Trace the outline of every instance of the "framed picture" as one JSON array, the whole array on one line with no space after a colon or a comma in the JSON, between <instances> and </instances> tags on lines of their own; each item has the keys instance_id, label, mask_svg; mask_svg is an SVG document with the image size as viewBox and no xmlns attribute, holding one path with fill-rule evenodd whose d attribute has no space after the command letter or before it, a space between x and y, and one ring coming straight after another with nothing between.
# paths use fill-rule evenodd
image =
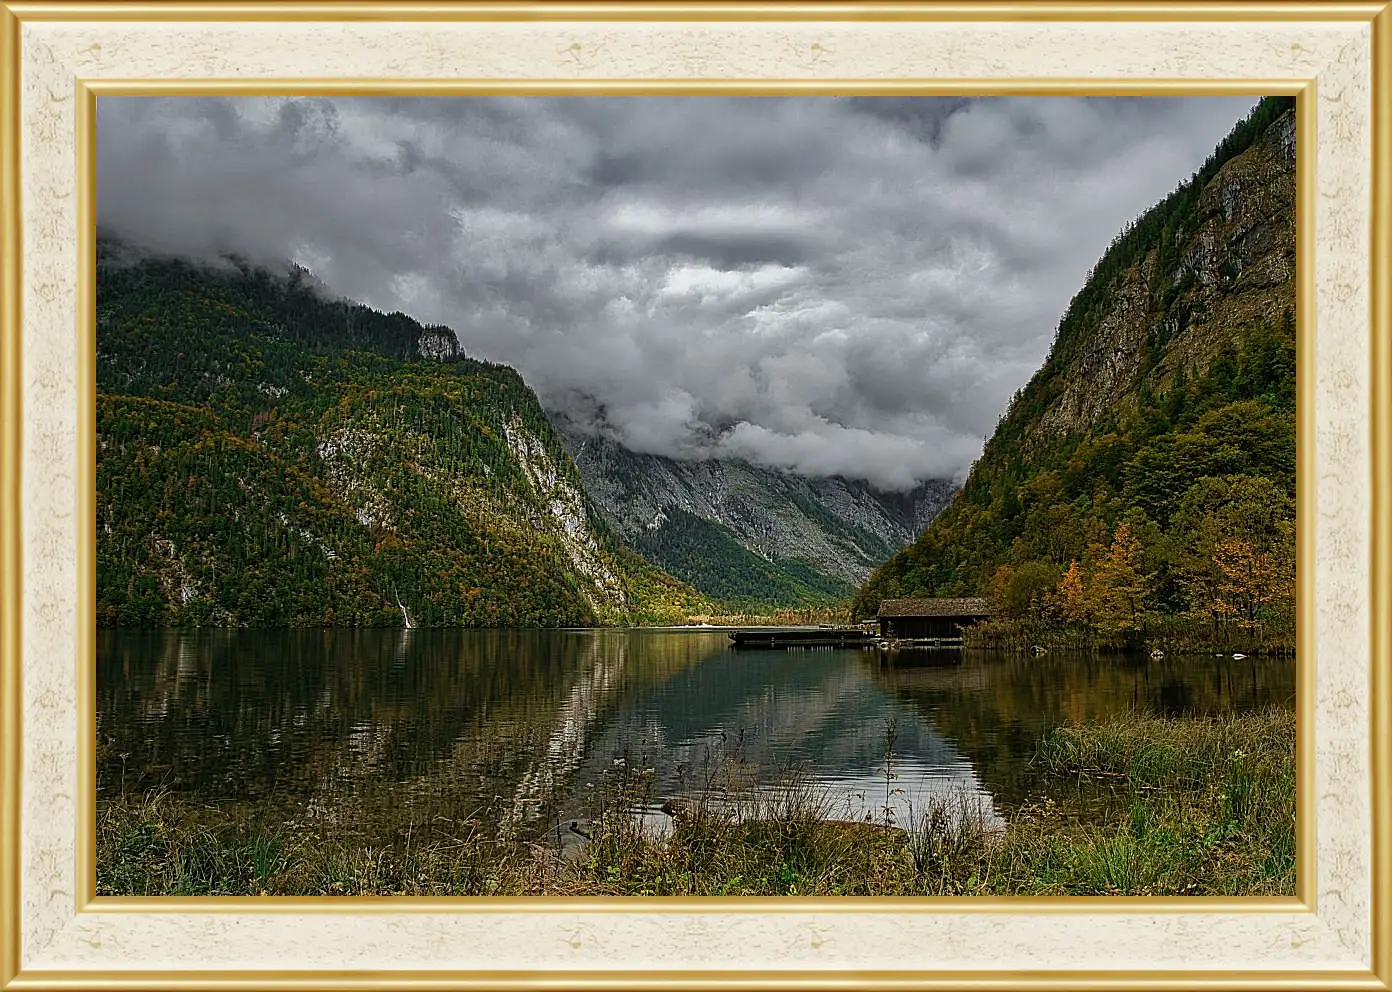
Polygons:
<instances>
[{"instance_id":1,"label":"framed picture","mask_svg":"<svg viewBox=\"0 0 1392 992\"><path fill-rule=\"evenodd\" d=\"M0 984L17 989L274 988L1389 987L1392 967L1392 8L1366 3L1 3L0 297Z\"/></svg>"}]
</instances>

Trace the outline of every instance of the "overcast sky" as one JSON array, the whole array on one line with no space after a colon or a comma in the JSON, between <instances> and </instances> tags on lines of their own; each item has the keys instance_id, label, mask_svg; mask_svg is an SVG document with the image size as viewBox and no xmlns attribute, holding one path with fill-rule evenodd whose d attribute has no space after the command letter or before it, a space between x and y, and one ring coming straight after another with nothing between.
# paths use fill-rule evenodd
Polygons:
<instances>
[{"instance_id":1,"label":"overcast sky","mask_svg":"<svg viewBox=\"0 0 1392 992\"><path fill-rule=\"evenodd\" d=\"M229 251L272 265L303 263L334 293L455 329L467 354L515 365L546 403L640 451L683 457L730 455L811 475L843 474L893 489L965 472L1011 396L1043 361L1062 310L1119 229L1189 176L1255 101L1249 98L444 98L102 98L98 102L98 215L100 224L150 248L203 257Z\"/></svg>"}]
</instances>

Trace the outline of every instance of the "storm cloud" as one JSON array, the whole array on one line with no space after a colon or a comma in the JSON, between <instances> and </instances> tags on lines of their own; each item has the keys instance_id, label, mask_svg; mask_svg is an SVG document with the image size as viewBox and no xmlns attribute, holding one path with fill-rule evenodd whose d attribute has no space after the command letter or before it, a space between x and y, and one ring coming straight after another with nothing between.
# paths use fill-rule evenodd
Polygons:
<instances>
[{"instance_id":1,"label":"storm cloud","mask_svg":"<svg viewBox=\"0 0 1392 992\"><path fill-rule=\"evenodd\" d=\"M98 224L154 250L205 258L230 252L274 267L297 261L336 294L456 329L466 353L516 366L549 407L638 451L687 458L735 456L800 473L862 478L888 490L964 473L1012 395L1044 360L1061 312L1117 231L1193 172L1254 101L1247 98L579 98L101 98L98 102Z\"/></svg>"}]
</instances>

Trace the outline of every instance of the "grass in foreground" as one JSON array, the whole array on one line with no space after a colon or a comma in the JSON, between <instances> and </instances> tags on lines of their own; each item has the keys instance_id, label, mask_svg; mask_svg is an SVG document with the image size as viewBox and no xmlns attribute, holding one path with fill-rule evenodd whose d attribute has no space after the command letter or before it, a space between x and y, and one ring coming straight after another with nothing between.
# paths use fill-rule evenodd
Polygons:
<instances>
[{"instance_id":1,"label":"grass in foreground","mask_svg":"<svg viewBox=\"0 0 1392 992\"><path fill-rule=\"evenodd\" d=\"M332 830L300 824L263 826L165 794L102 801L98 813L98 893L104 895L971 895L1290 895L1295 885L1294 715L1286 710L1216 718L1167 719L1136 715L1056 730L1038 744L1039 797L1012 811L1004 831L993 831L966 800L934 800L901 826L827 821L822 797L798 785L752 804L729 805L712 790L677 810L671 835L657 838L629 811L646 796L642 771L621 770L600 785L591 841L577 857L564 858L547 845L500 839L469 821L435 823L427 840L408 832L404 841L376 846L336 838Z\"/></svg>"}]
</instances>

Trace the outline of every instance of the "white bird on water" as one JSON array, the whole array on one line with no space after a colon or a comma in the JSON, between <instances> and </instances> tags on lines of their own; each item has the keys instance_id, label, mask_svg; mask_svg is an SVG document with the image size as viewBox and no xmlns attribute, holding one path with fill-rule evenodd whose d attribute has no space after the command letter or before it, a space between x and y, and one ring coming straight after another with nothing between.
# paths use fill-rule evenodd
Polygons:
<instances>
[{"instance_id":1,"label":"white bird on water","mask_svg":"<svg viewBox=\"0 0 1392 992\"><path fill-rule=\"evenodd\" d=\"M1247 657L1247 655L1240 653L1234 653L1232 656L1233 660L1239 660L1243 659Z\"/></svg>"}]
</instances>

